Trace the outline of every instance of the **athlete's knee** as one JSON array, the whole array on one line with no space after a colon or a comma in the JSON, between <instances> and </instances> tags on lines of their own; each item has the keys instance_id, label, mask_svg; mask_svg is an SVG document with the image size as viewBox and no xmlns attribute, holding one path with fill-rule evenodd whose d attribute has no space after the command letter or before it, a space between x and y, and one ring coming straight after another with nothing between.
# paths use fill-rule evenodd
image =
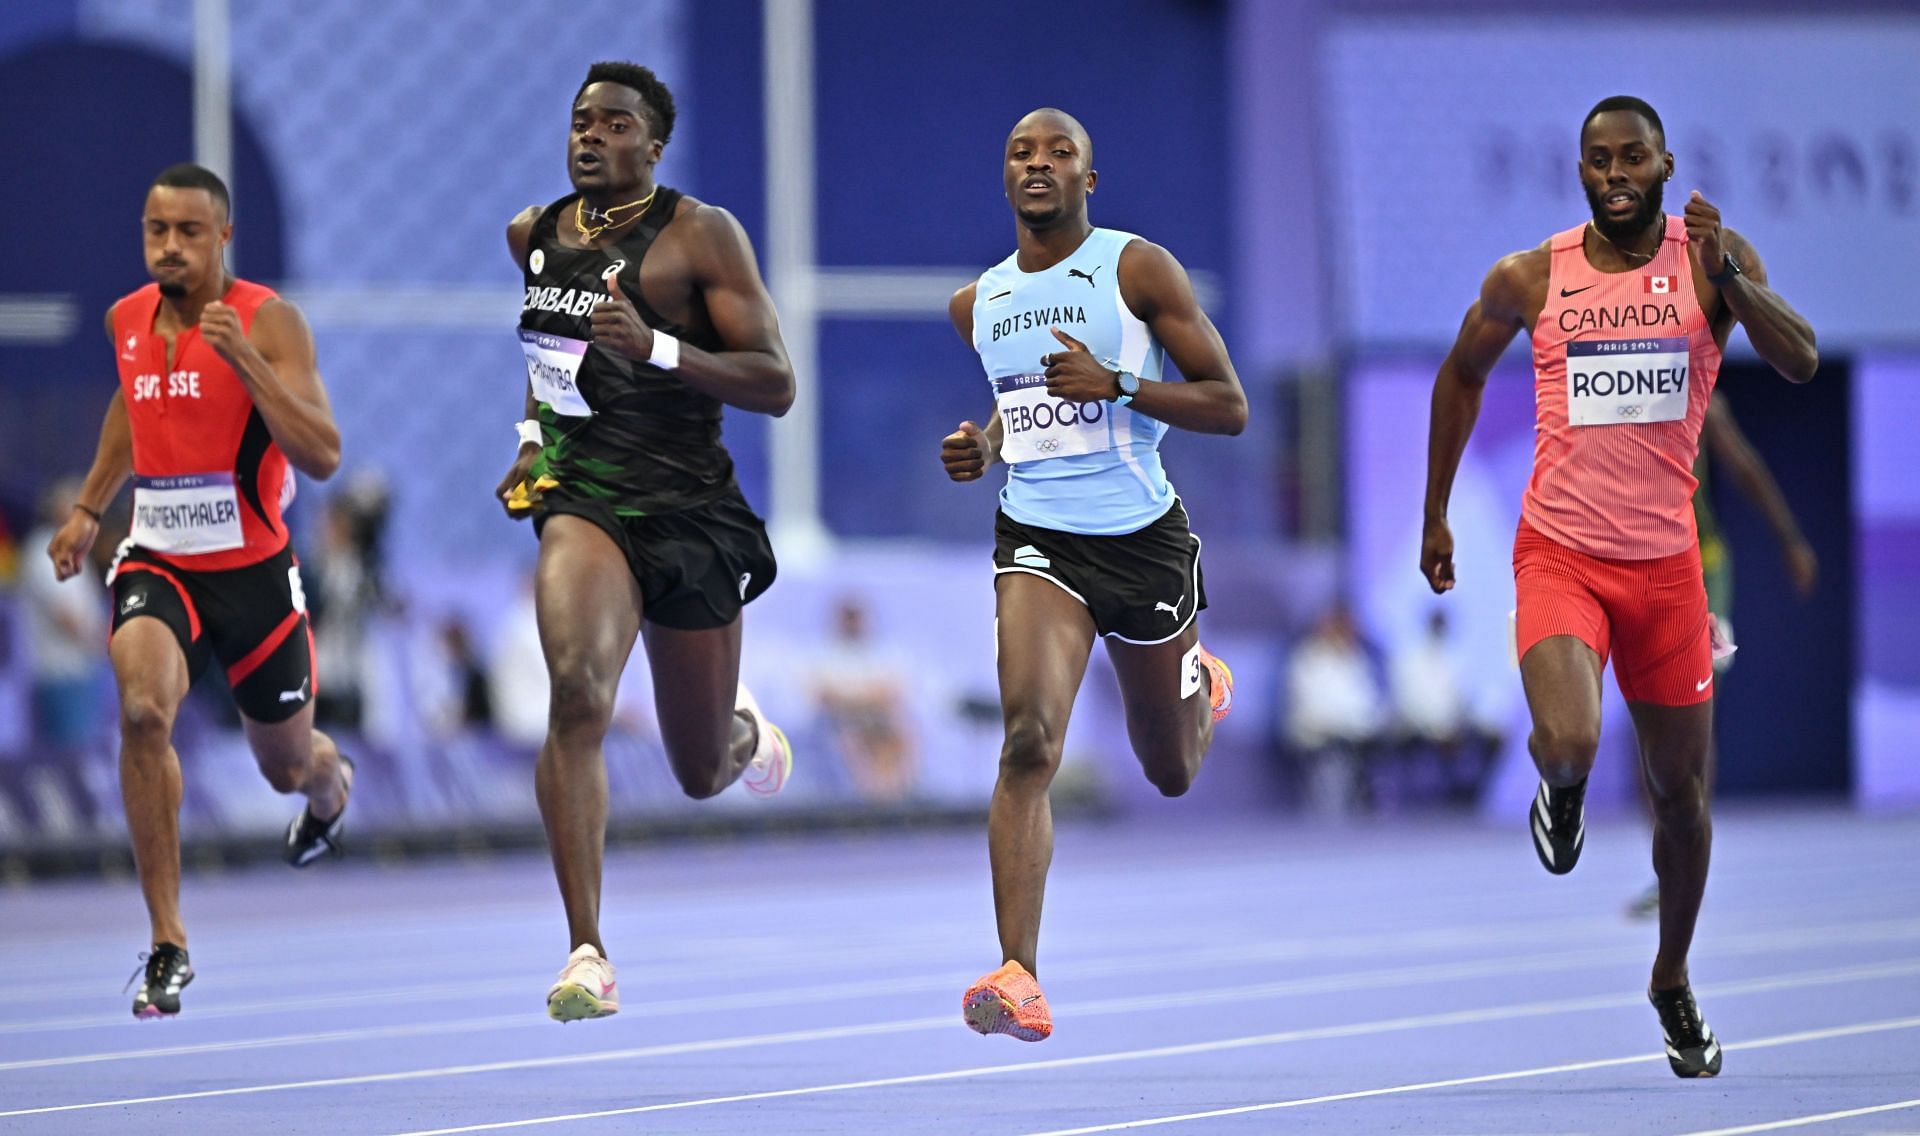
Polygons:
<instances>
[{"instance_id":1,"label":"athlete's knee","mask_svg":"<svg viewBox=\"0 0 1920 1136\"><path fill-rule=\"evenodd\" d=\"M1197 771L1197 762L1182 760L1164 760L1150 763L1145 766L1145 773L1149 781L1162 795L1170 798L1182 796L1192 787Z\"/></svg>"},{"instance_id":2,"label":"athlete's knee","mask_svg":"<svg viewBox=\"0 0 1920 1136\"><path fill-rule=\"evenodd\" d=\"M669 765L678 784L687 797L697 800L709 799L723 792L731 783L722 767L725 763L715 759L691 761L678 759L669 754Z\"/></svg>"},{"instance_id":3,"label":"athlete's knee","mask_svg":"<svg viewBox=\"0 0 1920 1136\"><path fill-rule=\"evenodd\" d=\"M1655 819L1663 829L1685 832L1705 827L1709 822L1708 792L1704 770L1664 776L1648 776L1648 794Z\"/></svg>"},{"instance_id":4,"label":"athlete's knee","mask_svg":"<svg viewBox=\"0 0 1920 1136\"><path fill-rule=\"evenodd\" d=\"M612 716L614 700L614 683L608 681L591 666L576 664L556 664L550 678L549 705L550 728L555 732L568 732L578 730L603 733Z\"/></svg>"},{"instance_id":5,"label":"athlete's knee","mask_svg":"<svg viewBox=\"0 0 1920 1136\"><path fill-rule=\"evenodd\" d=\"M1540 772L1551 785L1566 786L1576 783L1587 776L1595 762L1599 741L1597 724L1541 724L1535 726L1529 743Z\"/></svg>"},{"instance_id":6,"label":"athlete's knee","mask_svg":"<svg viewBox=\"0 0 1920 1136\"><path fill-rule=\"evenodd\" d=\"M269 784L277 793L286 794L299 790L305 783L305 763L282 755L262 756L256 755L257 764Z\"/></svg>"},{"instance_id":7,"label":"athlete's knee","mask_svg":"<svg viewBox=\"0 0 1920 1136\"><path fill-rule=\"evenodd\" d=\"M1063 743L1060 731L1037 714L1017 713L1009 719L1000 761L1001 777L1020 779L1040 778L1050 780L1060 763Z\"/></svg>"},{"instance_id":8,"label":"athlete's knee","mask_svg":"<svg viewBox=\"0 0 1920 1136\"><path fill-rule=\"evenodd\" d=\"M171 701L153 691L136 689L123 692L120 699L120 726L123 740L132 746L144 750L154 748L164 749L169 743L176 707Z\"/></svg>"}]
</instances>

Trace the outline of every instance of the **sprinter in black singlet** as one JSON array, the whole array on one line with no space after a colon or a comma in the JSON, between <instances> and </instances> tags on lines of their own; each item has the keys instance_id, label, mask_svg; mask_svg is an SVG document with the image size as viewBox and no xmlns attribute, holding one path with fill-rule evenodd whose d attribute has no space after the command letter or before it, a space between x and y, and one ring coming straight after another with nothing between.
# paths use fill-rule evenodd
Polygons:
<instances>
[{"instance_id":1,"label":"sprinter in black singlet","mask_svg":"<svg viewBox=\"0 0 1920 1136\"><path fill-rule=\"evenodd\" d=\"M739 780L761 795L777 792L791 771L791 750L738 681L742 607L771 585L776 565L762 524L743 498L721 439L722 403L778 417L793 403L794 378L749 241L731 214L654 182L654 170L675 124L674 98L650 70L627 62L593 64L572 106L567 167L575 192L545 207L529 207L510 223L507 243L526 280L520 332L530 386L518 457L496 490L510 517L532 518L540 543L535 602L550 686L549 731L537 763L536 788L574 949L548 996L548 1015L564 1022L616 1013L617 993L598 922L607 798L603 745L622 668L643 631L668 762L686 794L712 797Z\"/></svg>"}]
</instances>

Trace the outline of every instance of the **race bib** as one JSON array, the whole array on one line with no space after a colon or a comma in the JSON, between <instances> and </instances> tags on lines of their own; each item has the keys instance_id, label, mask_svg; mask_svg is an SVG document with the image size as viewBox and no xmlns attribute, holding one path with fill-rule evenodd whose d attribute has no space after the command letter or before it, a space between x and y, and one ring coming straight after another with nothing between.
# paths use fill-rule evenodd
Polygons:
<instances>
[{"instance_id":1,"label":"race bib","mask_svg":"<svg viewBox=\"0 0 1920 1136\"><path fill-rule=\"evenodd\" d=\"M1108 417L1112 407L1106 400L1078 403L1053 398L1047 393L1044 374L1022 374L993 379L1003 430L1001 457L1013 464L1075 455L1105 452L1111 448Z\"/></svg>"},{"instance_id":2,"label":"race bib","mask_svg":"<svg viewBox=\"0 0 1920 1136\"><path fill-rule=\"evenodd\" d=\"M1683 336L1670 338L1569 342L1567 348L1568 415L1571 426L1593 426L1675 421L1684 418L1688 409L1689 340Z\"/></svg>"},{"instance_id":3,"label":"race bib","mask_svg":"<svg viewBox=\"0 0 1920 1136\"><path fill-rule=\"evenodd\" d=\"M245 544L233 474L229 472L158 477L135 477L131 537L137 545L161 553L194 554L217 552L238 548Z\"/></svg>"},{"instance_id":4,"label":"race bib","mask_svg":"<svg viewBox=\"0 0 1920 1136\"><path fill-rule=\"evenodd\" d=\"M559 415L571 417L590 417L593 412L578 389L577 378L588 344L584 341L523 329L519 330L530 386L536 399L550 406Z\"/></svg>"}]
</instances>

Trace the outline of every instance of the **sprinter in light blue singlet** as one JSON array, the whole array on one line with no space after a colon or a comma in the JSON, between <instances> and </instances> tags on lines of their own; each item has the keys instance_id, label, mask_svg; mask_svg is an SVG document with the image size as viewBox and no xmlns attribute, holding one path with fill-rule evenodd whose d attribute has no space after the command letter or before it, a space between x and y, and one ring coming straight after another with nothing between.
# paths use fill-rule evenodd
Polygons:
<instances>
[{"instance_id":1,"label":"sprinter in light blue singlet","mask_svg":"<svg viewBox=\"0 0 1920 1136\"><path fill-rule=\"evenodd\" d=\"M1168 428L1237 435L1246 423L1247 403L1221 337L1195 300L1186 272L1167 251L1136 235L1091 227L1085 202L1096 186L1090 138L1078 122L1062 111L1042 108L1017 123L1003 152L1005 192L1016 214L1017 252L954 295L949 311L956 328L981 357L996 405L985 429L967 421L942 441L942 460L953 481L977 481L997 459L1009 465L996 525L997 654L1005 734L989 824L989 846L1002 966L975 983L963 997L963 1017L975 1031L1038 1041L1050 1035L1053 1022L1035 975L1042 896L1053 843L1048 793L1095 636L1104 636L1121 689L1130 740L1149 780L1169 797L1186 792L1231 701L1231 673L1199 644L1196 615L1206 604L1197 539L1162 467L1156 447ZM1168 355L1187 381L1160 380Z\"/></svg>"}]
</instances>

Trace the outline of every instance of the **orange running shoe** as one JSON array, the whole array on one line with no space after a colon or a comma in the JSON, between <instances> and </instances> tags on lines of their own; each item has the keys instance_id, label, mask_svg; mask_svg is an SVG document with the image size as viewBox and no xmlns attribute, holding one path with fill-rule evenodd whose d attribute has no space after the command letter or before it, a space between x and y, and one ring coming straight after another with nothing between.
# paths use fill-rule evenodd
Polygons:
<instances>
[{"instance_id":1,"label":"orange running shoe","mask_svg":"<svg viewBox=\"0 0 1920 1136\"><path fill-rule=\"evenodd\" d=\"M1045 1040L1053 1031L1050 1010L1037 981L1019 962L1008 960L1001 968L977 981L963 996L963 1015L970 1028L981 1034L1003 1034L1028 1042Z\"/></svg>"},{"instance_id":2,"label":"orange running shoe","mask_svg":"<svg viewBox=\"0 0 1920 1136\"><path fill-rule=\"evenodd\" d=\"M1210 677L1210 692L1212 715L1214 722L1222 720L1231 712L1233 680L1232 673L1226 664L1210 652L1202 645L1196 644L1199 652L1199 660L1206 668Z\"/></svg>"}]
</instances>

